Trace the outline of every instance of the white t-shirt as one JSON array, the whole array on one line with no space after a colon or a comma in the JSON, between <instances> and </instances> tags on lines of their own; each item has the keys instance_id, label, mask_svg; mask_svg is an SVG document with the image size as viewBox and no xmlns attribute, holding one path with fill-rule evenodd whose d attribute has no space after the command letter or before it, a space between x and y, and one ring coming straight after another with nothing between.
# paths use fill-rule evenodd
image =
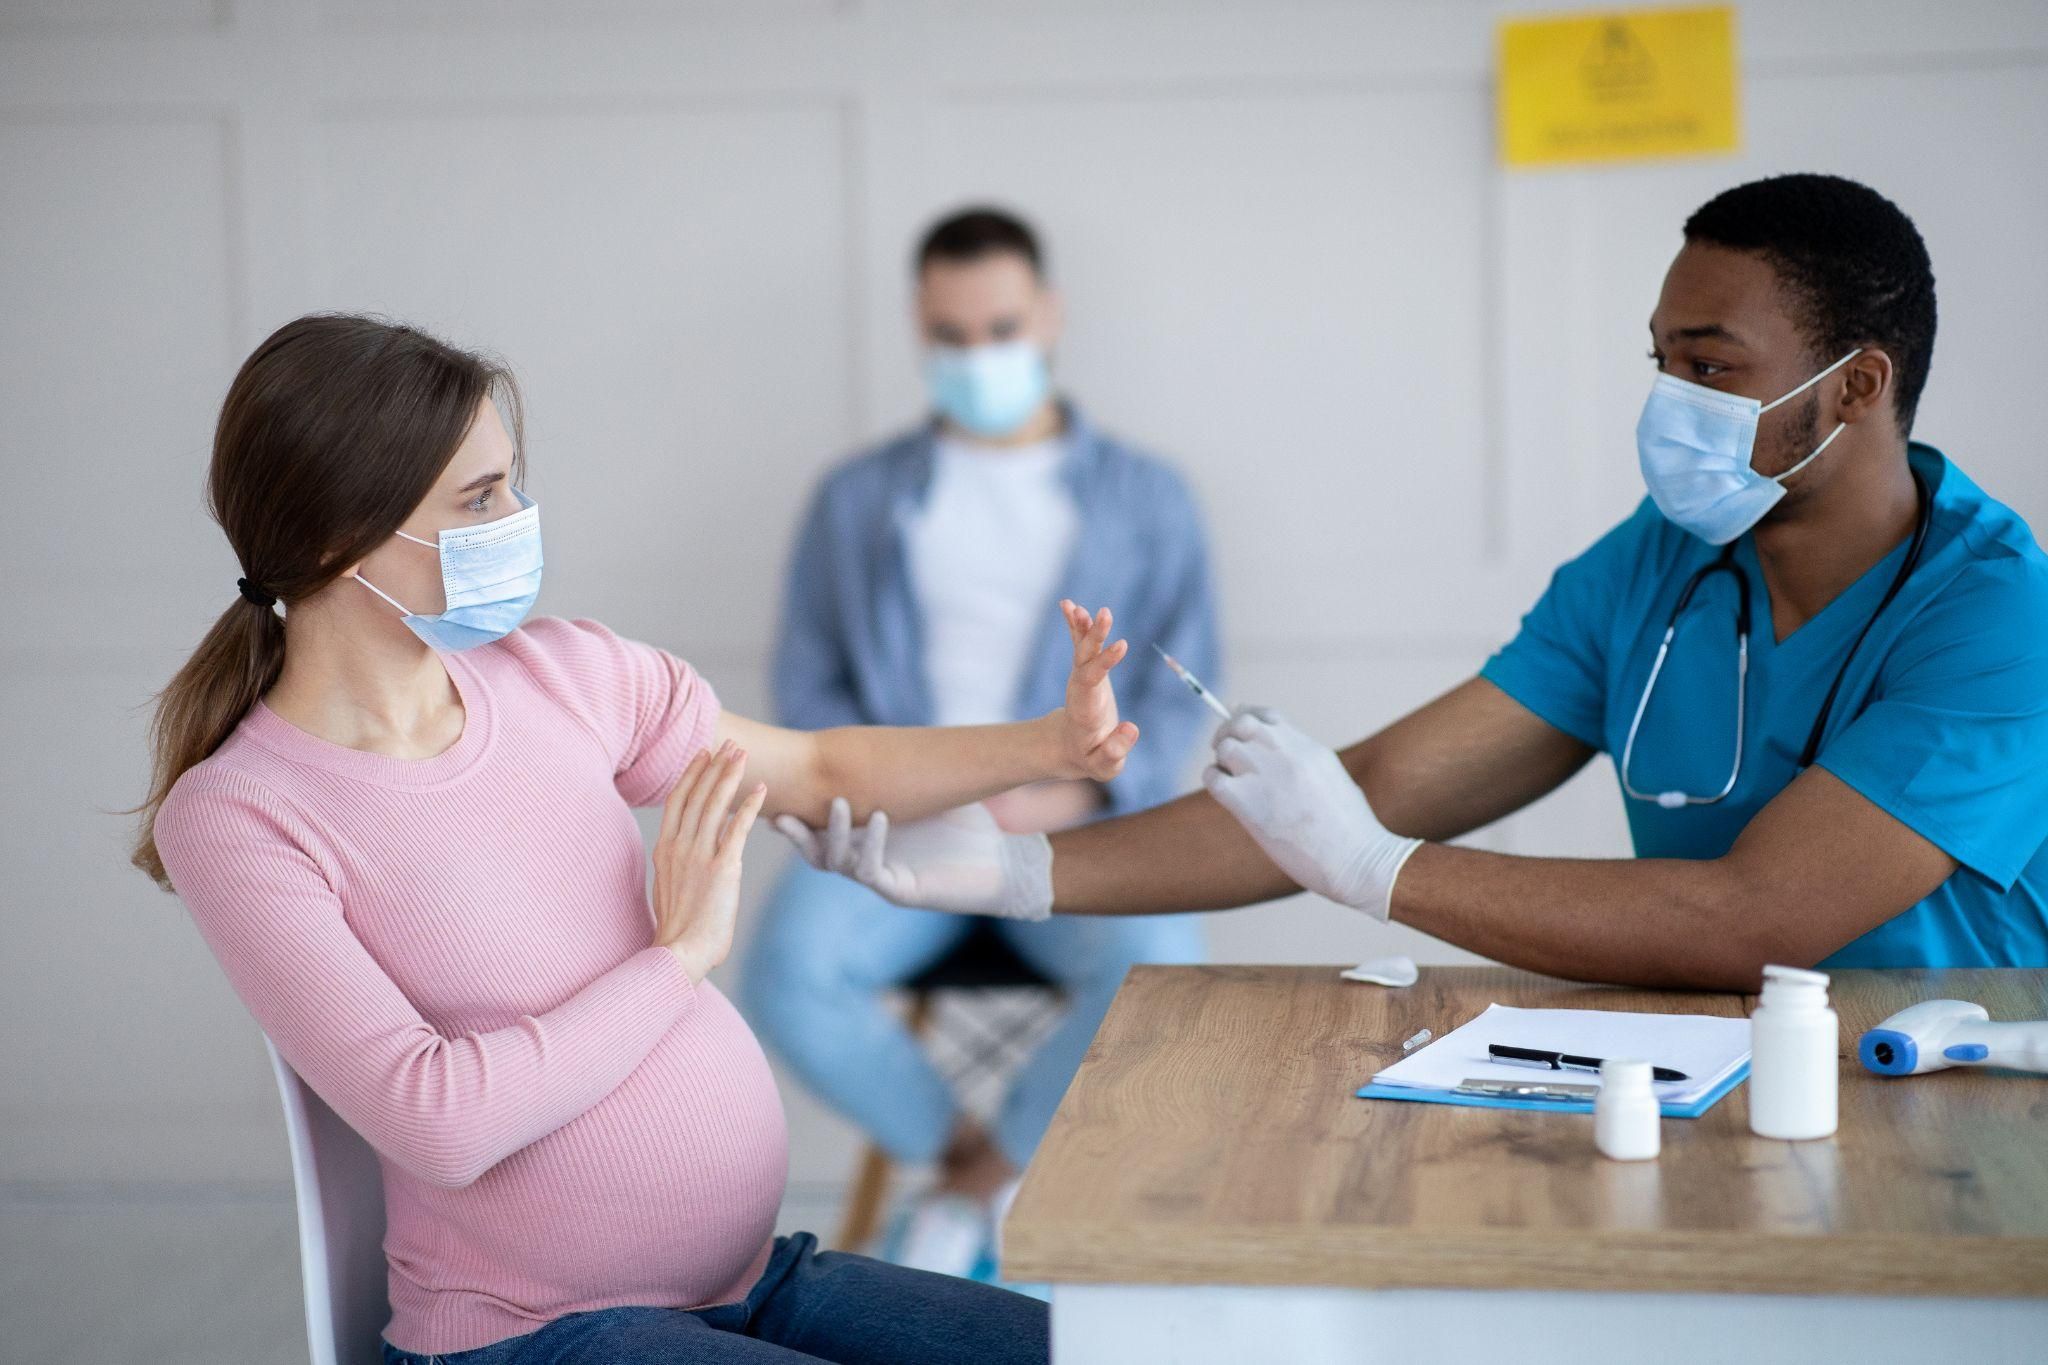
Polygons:
<instances>
[{"instance_id":1,"label":"white t-shirt","mask_svg":"<svg viewBox=\"0 0 2048 1365\"><path fill-rule=\"evenodd\" d=\"M1078 507L1060 472L1066 446L1059 440L1005 448L971 445L942 437L937 442L932 480L924 504L905 529L911 583L924 621L925 664L938 725L976 724L1012 720L1031 651L1054 611L1055 595L1078 533Z\"/></svg>"}]
</instances>

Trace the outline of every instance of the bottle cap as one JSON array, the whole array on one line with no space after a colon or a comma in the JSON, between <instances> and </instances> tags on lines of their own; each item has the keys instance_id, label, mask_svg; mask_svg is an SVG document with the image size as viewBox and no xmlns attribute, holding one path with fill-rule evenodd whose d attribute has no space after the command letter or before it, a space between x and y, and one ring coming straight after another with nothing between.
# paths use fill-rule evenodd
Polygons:
<instances>
[{"instance_id":1,"label":"bottle cap","mask_svg":"<svg viewBox=\"0 0 2048 1365\"><path fill-rule=\"evenodd\" d=\"M1825 973L1781 965L1767 965L1764 969L1760 1003L1788 1009L1806 1010L1826 1008L1830 978Z\"/></svg>"},{"instance_id":2,"label":"bottle cap","mask_svg":"<svg viewBox=\"0 0 2048 1365\"><path fill-rule=\"evenodd\" d=\"M1617 1091L1649 1091L1653 1075L1651 1063L1640 1059L1609 1059L1602 1062L1600 1072L1603 1089L1611 1088Z\"/></svg>"}]
</instances>

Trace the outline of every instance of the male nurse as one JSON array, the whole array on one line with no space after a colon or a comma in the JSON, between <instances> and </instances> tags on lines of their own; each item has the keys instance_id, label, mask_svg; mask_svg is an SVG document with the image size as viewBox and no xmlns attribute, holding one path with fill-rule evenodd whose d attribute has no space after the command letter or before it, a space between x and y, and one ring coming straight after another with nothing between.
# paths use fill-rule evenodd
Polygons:
<instances>
[{"instance_id":1,"label":"male nurse","mask_svg":"<svg viewBox=\"0 0 2048 1365\"><path fill-rule=\"evenodd\" d=\"M907 902L1018 915L1119 915L1244 905L1304 888L1509 964L1569 978L1655 986L1753 990L1765 962L1831 967L2048 966L2048 564L2026 523L1937 448L1910 439L1937 327L1934 279L1922 238L1901 209L1870 188L1839 177L1805 174L1770 178L1725 191L1693 214L1648 320L1654 374L1636 435L1648 500L1554 577L1515 637L1469 681L1338 754L1266 711L1246 710L1218 730L1203 794L1032 844L962 812L896 829L785 830L812 854ZM1615 861L1501 855L1446 842L1535 802L1603 751L1613 761L1637 856Z\"/></svg>"},{"instance_id":2,"label":"male nurse","mask_svg":"<svg viewBox=\"0 0 2048 1365\"><path fill-rule=\"evenodd\" d=\"M790 726L981 724L1037 715L1061 705L1073 652L1059 600L1114 604L1116 623L1136 649L1164 648L1198 669L1219 668L1214 598L1204 533L1189 489L1172 468L1103 431L1054 386L1052 366L1063 313L1036 232L1011 212L979 207L946 216L924 234L911 263L931 415L909 430L833 468L817 489L790 566L774 676L778 719ZM909 1204L878 1249L885 1258L916 1268L990 1278L999 1216L1130 965L1198 961L1202 952L1199 922L1178 916L999 923L1008 947L1062 989L1064 1016L1010 1077L990 1123L971 1115L888 1003L888 994L953 949L972 927L966 919L896 908L855 883L795 864L766 903L748 952L741 1000L756 1030L811 1089L869 1134L895 1161L936 1167L933 1186ZM1138 671L1119 699L1144 740L1113 782L1055 782L1011 792L990 803L1003 827L1033 837L1120 810L1142 810L1174 795L1208 725L1172 677L1156 666Z\"/></svg>"}]
</instances>

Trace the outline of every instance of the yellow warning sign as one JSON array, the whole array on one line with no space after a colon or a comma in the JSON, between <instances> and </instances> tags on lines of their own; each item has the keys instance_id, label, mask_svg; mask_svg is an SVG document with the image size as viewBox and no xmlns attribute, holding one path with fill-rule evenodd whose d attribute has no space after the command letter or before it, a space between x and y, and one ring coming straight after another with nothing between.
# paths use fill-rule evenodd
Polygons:
<instances>
[{"instance_id":1,"label":"yellow warning sign","mask_svg":"<svg viewBox=\"0 0 2048 1365\"><path fill-rule=\"evenodd\" d=\"M1511 167L1651 158L1734 151L1739 141L1734 5L1624 10L1505 20L1500 23L1498 121L1502 160Z\"/></svg>"}]
</instances>

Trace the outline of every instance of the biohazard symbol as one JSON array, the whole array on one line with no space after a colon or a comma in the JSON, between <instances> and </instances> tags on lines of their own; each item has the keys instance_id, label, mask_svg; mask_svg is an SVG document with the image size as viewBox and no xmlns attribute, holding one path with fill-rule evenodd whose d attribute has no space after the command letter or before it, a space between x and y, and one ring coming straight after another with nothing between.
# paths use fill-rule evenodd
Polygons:
<instances>
[{"instance_id":1,"label":"biohazard symbol","mask_svg":"<svg viewBox=\"0 0 2048 1365\"><path fill-rule=\"evenodd\" d=\"M1622 19L1614 18L1602 22L1598 35L1579 65L1588 97L1601 102L1617 102L1644 98L1654 92L1657 80L1656 65L1649 52Z\"/></svg>"}]
</instances>

